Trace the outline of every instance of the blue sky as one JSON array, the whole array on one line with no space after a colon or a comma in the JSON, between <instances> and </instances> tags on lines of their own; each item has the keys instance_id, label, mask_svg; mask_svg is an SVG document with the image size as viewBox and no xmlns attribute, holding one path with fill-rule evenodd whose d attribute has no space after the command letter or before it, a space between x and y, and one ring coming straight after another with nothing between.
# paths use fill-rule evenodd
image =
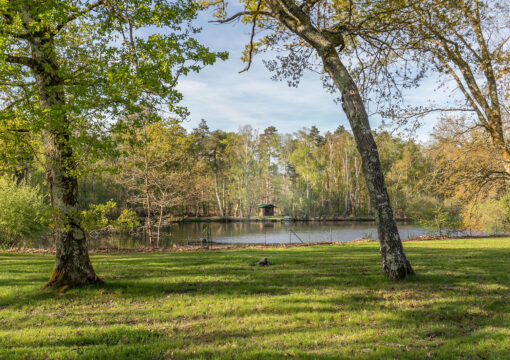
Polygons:
<instances>
[{"instance_id":1,"label":"blue sky","mask_svg":"<svg viewBox=\"0 0 510 360\"><path fill-rule=\"evenodd\" d=\"M214 24L207 21L212 19L210 13L204 12L199 15L196 25L202 27L202 32L198 37L201 42L213 51L229 51L229 59L206 68L199 73L182 78L178 87L184 96L183 104L187 106L191 115L184 121L183 126L188 129L195 128L202 118L206 119L210 128L236 132L241 125L250 125L256 129L262 130L268 126L273 125L282 133L291 133L305 127L317 126L322 132L335 129L340 125L350 128L342 107L333 102L335 95L325 92L318 74L306 73L298 88L289 88L286 82L271 81L271 74L262 63L262 59L271 57L270 53L255 57L251 69L241 74L237 73L246 66L239 58L250 35L250 27L239 22L231 24ZM438 97L434 94L435 82L430 80L407 97L407 101L416 105L425 105L430 97ZM426 140L435 122L436 115L428 118L418 132L418 139ZM373 128L377 128L381 124L377 116L372 116L370 120Z\"/></svg>"}]
</instances>

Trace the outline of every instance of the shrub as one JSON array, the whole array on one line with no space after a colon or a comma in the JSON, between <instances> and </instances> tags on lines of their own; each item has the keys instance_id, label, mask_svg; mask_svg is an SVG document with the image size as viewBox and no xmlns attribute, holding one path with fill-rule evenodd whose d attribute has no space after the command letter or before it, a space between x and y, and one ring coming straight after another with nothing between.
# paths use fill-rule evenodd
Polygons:
<instances>
[{"instance_id":1,"label":"shrub","mask_svg":"<svg viewBox=\"0 0 510 360\"><path fill-rule=\"evenodd\" d=\"M27 240L32 239L44 232L48 230L51 220L51 214L50 207L45 204L44 199L39 188L20 184L16 184L13 180L0 177L0 246L5 247L10 247L20 243L23 240Z\"/></svg>"},{"instance_id":2,"label":"shrub","mask_svg":"<svg viewBox=\"0 0 510 360\"><path fill-rule=\"evenodd\" d=\"M474 228L490 234L506 232L510 231L510 193L507 193L498 199L488 199L477 204L471 212L466 214L467 222Z\"/></svg>"},{"instance_id":3,"label":"shrub","mask_svg":"<svg viewBox=\"0 0 510 360\"><path fill-rule=\"evenodd\" d=\"M122 231L132 230L140 225L138 220L134 211L126 209L123 209L118 217L114 218L114 214L117 206L114 201L111 200L104 204L90 204L88 210L82 211L80 212L81 218L81 224L84 229L88 231L95 230L103 230L110 229Z\"/></svg>"},{"instance_id":4,"label":"shrub","mask_svg":"<svg viewBox=\"0 0 510 360\"><path fill-rule=\"evenodd\" d=\"M411 201L408 205L408 212L412 220L426 229L438 233L439 235L450 234L463 229L463 223L459 206L445 204L434 198L430 197L423 197Z\"/></svg>"}]
</instances>

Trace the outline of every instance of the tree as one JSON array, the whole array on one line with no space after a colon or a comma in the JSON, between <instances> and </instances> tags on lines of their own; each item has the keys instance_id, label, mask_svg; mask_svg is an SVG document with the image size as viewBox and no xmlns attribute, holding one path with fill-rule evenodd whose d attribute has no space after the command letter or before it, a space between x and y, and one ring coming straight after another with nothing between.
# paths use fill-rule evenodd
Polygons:
<instances>
[{"instance_id":1,"label":"tree","mask_svg":"<svg viewBox=\"0 0 510 360\"><path fill-rule=\"evenodd\" d=\"M238 135L235 139L236 143L234 144L235 148L232 153L232 159L233 165L231 169L235 190L238 200L238 207L241 217L251 217L251 215L260 193L260 185L258 176L261 172L260 164L254 156L257 152L258 136L257 132L250 126L243 126L239 131Z\"/></svg>"},{"instance_id":2,"label":"tree","mask_svg":"<svg viewBox=\"0 0 510 360\"><path fill-rule=\"evenodd\" d=\"M109 130L108 121L111 117L123 119L114 124L117 130L139 126L144 119L141 114L151 114L154 120L163 107L178 114L184 114L185 110L175 105L182 97L174 88L180 76L214 62L217 57L226 55L211 53L191 37L197 31L186 24L196 15L197 7L192 1L174 2L160 0L144 1L138 0L52 1L14 0L0 2L0 91L2 98L1 119L13 126L9 131L39 134L42 141L56 229L56 262L47 286L63 291L71 287L100 282L89 260L85 234L79 222L77 207L80 158L92 153L111 152L113 148L104 134ZM24 128L17 128L19 118L23 119Z\"/></svg>"},{"instance_id":3,"label":"tree","mask_svg":"<svg viewBox=\"0 0 510 360\"><path fill-rule=\"evenodd\" d=\"M414 273L407 259L401 242L383 175L376 144L373 137L364 103L354 79L338 53L345 49L348 41L353 44L364 36L369 37L374 33L380 33L383 29L367 28L363 25L366 20L376 17L379 6L378 1L358 3L341 1L338 7L336 2L306 0L299 3L294 0L247 0L243 2L245 10L227 18L220 7L220 14L225 18L219 22L228 22L239 18L252 23L252 37L245 53L248 70L254 52L264 47L273 48L282 42L289 51L289 56L281 59L282 67L275 62L269 63L270 67L278 73L289 77L290 85L296 85L303 70L310 67L309 63L314 56L318 57L324 70L336 89L340 92L343 107L351 126L358 150L362 159L362 167L375 215L378 230L383 267L389 278L398 280ZM254 43L255 30L257 26L262 29L269 30L270 34ZM363 20L358 14L367 15Z\"/></svg>"},{"instance_id":4,"label":"tree","mask_svg":"<svg viewBox=\"0 0 510 360\"><path fill-rule=\"evenodd\" d=\"M314 206L312 197L316 195L320 196L320 183L323 177L324 171L325 159L324 152L321 151L323 145L324 139L319 133L317 127L313 126L309 129L304 129L297 132L294 151L290 154L289 159L298 175L304 180L305 192L305 201L304 206L305 218L312 214L316 216L316 206Z\"/></svg>"},{"instance_id":5,"label":"tree","mask_svg":"<svg viewBox=\"0 0 510 360\"><path fill-rule=\"evenodd\" d=\"M272 186L272 173L273 163L275 156L275 149L278 145L278 140L279 140L276 127L272 126L268 126L264 131L259 138L259 150L258 148L259 158L260 162L263 163L264 170L263 171L264 175L261 180L263 179L264 183L262 187L264 188L263 199L264 203L274 203L274 192Z\"/></svg>"},{"instance_id":6,"label":"tree","mask_svg":"<svg viewBox=\"0 0 510 360\"><path fill-rule=\"evenodd\" d=\"M190 152L189 140L184 129L174 121L161 121L156 123L148 124L136 132L129 142L121 145L122 151L125 155L120 164L123 181L130 193L128 201L143 208L145 215L145 228L147 233L148 245L159 247L160 241L160 232L165 211L173 206L180 204L186 196L186 187L190 172L185 166L186 158ZM155 222L156 236L152 233Z\"/></svg>"},{"instance_id":7,"label":"tree","mask_svg":"<svg viewBox=\"0 0 510 360\"><path fill-rule=\"evenodd\" d=\"M221 130L214 130L210 135L204 145L203 151L202 155L211 171L214 179L213 183L214 187L214 192L218 207L221 218L225 216L225 197L224 199L225 178L224 174L227 170L226 156L227 140L227 133ZM220 188L219 183L221 177L223 185L223 196L220 196Z\"/></svg>"},{"instance_id":8,"label":"tree","mask_svg":"<svg viewBox=\"0 0 510 360\"><path fill-rule=\"evenodd\" d=\"M474 114L465 130L472 126L482 128L491 139L499 154L500 168L499 173L505 175L510 181L510 146L505 126L505 119L508 115L508 89L510 69L510 57L509 30L510 4L505 0L427 0L410 2L400 1L388 1L385 6L389 15L388 22L398 22L400 17L407 18L407 23L402 28L400 34L390 46L396 54L403 56L411 54L416 63L436 71L442 78L443 84L453 80L463 99L460 105L451 102L445 107L432 106L418 111L418 115L423 115L435 110L451 111ZM402 11L390 11L399 7Z\"/></svg>"}]
</instances>

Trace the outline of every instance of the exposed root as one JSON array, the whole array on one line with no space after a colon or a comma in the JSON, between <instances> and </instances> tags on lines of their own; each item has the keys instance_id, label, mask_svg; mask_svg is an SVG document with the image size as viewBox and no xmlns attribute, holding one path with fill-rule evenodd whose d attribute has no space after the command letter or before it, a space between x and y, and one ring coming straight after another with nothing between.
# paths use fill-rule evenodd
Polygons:
<instances>
[{"instance_id":1,"label":"exposed root","mask_svg":"<svg viewBox=\"0 0 510 360\"><path fill-rule=\"evenodd\" d=\"M72 276L68 273L64 272L60 272L54 269L50 277L50 279L42 289L51 289L55 290L60 293L63 293L70 289L78 287L90 286L97 285L101 285L105 282L95 275L95 273L79 274L73 274Z\"/></svg>"},{"instance_id":2,"label":"exposed root","mask_svg":"<svg viewBox=\"0 0 510 360\"><path fill-rule=\"evenodd\" d=\"M388 266L387 265L383 266L383 269L387 275L390 280L398 281L403 280L407 277L416 275L409 262L409 261L405 260L405 262L396 267L392 267Z\"/></svg>"}]
</instances>

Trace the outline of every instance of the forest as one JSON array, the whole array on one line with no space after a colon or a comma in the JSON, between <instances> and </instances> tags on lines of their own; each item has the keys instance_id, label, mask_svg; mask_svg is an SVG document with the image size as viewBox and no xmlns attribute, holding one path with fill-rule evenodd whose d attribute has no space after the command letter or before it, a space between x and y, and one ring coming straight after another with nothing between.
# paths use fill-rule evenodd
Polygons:
<instances>
[{"instance_id":1,"label":"forest","mask_svg":"<svg viewBox=\"0 0 510 360\"><path fill-rule=\"evenodd\" d=\"M109 159L103 159L97 164L89 164L91 154L83 153L85 171L80 181L79 209L84 226L90 231L132 231L143 226L148 233L159 231L178 221L208 219L259 219L258 205L264 203L276 204L276 217L290 216L293 220L346 220L373 219L373 212L361 168L361 162L352 134L342 126L322 135L314 125L291 134L280 134L274 125L260 131L247 125L234 132L211 130L204 119L196 129L187 132L177 121L164 120L144 126L129 137L115 142L117 146ZM508 232L510 224L510 196L505 191L506 182L499 172L501 160L496 156L487 136L477 128L465 133L464 118L442 118L436 126L431 140L424 144L409 137L400 137L383 130L375 133L383 170L397 219L415 222L435 232L453 233L460 230L478 230L489 234ZM37 141L22 135L27 148L20 147L7 158L3 151L2 182L4 186L0 193L0 228L4 246L12 245L26 237L51 235L49 202L43 167L31 151L38 146ZM13 147L4 136L3 148ZM122 136L112 133L113 138Z\"/></svg>"}]
</instances>

